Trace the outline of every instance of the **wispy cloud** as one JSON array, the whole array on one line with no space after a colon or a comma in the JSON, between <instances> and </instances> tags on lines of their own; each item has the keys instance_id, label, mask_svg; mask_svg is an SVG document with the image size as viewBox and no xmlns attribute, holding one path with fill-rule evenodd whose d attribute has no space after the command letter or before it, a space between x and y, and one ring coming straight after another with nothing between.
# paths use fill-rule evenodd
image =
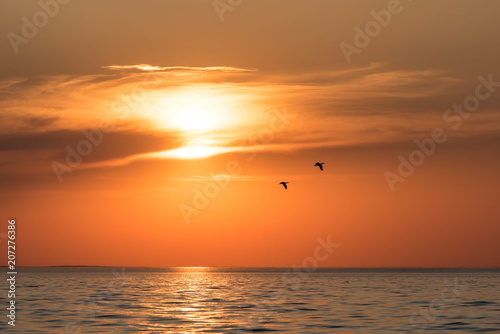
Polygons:
<instances>
[{"instance_id":1,"label":"wispy cloud","mask_svg":"<svg viewBox=\"0 0 500 334\"><path fill-rule=\"evenodd\" d=\"M111 70L129 70L152 71L166 71L164 72L173 71L206 71L229 72L254 72L258 70L254 69L249 69L226 66L197 67L187 66L174 66L164 67L155 65L145 64L139 64L135 65L110 65L101 67Z\"/></svg>"},{"instance_id":2,"label":"wispy cloud","mask_svg":"<svg viewBox=\"0 0 500 334\"><path fill-rule=\"evenodd\" d=\"M471 88L468 83L440 70L423 71L396 69L386 64L378 63L361 68L348 70L286 74L276 74L229 66L197 67L182 66L162 67L145 64L133 65L113 65L104 67L114 71L106 74L91 74L79 76L52 76L6 80L0 84L0 108L5 112L0 115L0 136L2 163L12 166L19 157L19 163L30 163L28 152L37 151L35 164L41 160L40 151L47 155L42 167L47 168L47 159L64 159L64 148L82 139L81 129L97 127L102 119L112 120L117 132L108 135L104 144L83 163L80 168L89 168L129 164L134 161L199 158L235 152L275 152L307 150L316 148L355 147L370 145L395 145L425 135L437 125L442 123L442 113L461 96L467 95ZM259 133L269 127L269 117L233 128L221 127L209 135L199 135L200 143L187 145L187 140L170 128L161 128L162 118L155 114L165 112L161 107L156 111L148 104L134 103L138 88L147 91L148 103L182 92L185 87L192 89L183 97L190 99L202 92L211 96L238 96L243 101L224 115L223 120L241 117L241 105L250 108L250 113L254 115L278 103L284 103L297 118L281 133L273 133L272 142L259 142ZM498 132L499 116L494 104L479 111L468 122L470 129L456 134L456 139ZM131 105L132 109L125 120L119 118L113 109ZM144 86L154 75L154 84ZM26 152L21 157L17 152Z\"/></svg>"}]
</instances>

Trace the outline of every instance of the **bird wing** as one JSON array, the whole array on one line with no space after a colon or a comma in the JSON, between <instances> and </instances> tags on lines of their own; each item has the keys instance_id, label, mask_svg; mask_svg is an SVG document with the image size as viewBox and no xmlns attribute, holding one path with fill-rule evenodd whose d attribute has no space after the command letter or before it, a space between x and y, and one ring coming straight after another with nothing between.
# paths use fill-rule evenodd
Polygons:
<instances>
[{"instance_id":1,"label":"bird wing","mask_svg":"<svg viewBox=\"0 0 500 334\"><path fill-rule=\"evenodd\" d=\"M283 183L285 189L287 189L287 184L285 183Z\"/></svg>"},{"instance_id":2,"label":"bird wing","mask_svg":"<svg viewBox=\"0 0 500 334\"><path fill-rule=\"evenodd\" d=\"M322 171L323 171L323 167L324 166L320 165L319 166L321 170Z\"/></svg>"}]
</instances>

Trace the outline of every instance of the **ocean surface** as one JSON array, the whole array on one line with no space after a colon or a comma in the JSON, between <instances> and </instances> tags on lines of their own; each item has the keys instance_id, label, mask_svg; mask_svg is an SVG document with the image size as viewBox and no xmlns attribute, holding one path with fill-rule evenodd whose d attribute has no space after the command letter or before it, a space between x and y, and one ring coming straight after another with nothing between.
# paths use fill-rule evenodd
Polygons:
<instances>
[{"instance_id":1,"label":"ocean surface","mask_svg":"<svg viewBox=\"0 0 500 334\"><path fill-rule=\"evenodd\" d=\"M3 311L0 332L10 333L250 333L254 332L303 333L500 333L500 270L344 269L317 269L313 272L282 269L194 268L153 269L94 267L57 267L53 268L19 268L16 283L16 327L7 325L7 284L2 284L0 298Z\"/></svg>"}]
</instances>

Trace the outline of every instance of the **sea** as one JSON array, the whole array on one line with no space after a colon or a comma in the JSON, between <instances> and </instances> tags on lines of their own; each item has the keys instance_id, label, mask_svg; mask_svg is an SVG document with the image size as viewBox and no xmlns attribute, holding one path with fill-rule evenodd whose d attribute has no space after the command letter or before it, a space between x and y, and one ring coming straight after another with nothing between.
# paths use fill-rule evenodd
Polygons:
<instances>
[{"instance_id":1,"label":"sea","mask_svg":"<svg viewBox=\"0 0 500 334\"><path fill-rule=\"evenodd\" d=\"M294 268L147 268L109 267L60 267L30 268L18 268L15 287L15 326L9 325L9 309L8 286L6 279L0 288L2 311L0 329L2 333L254 333L491 333L500 333L500 269L350 269L311 268L307 270Z\"/></svg>"}]
</instances>

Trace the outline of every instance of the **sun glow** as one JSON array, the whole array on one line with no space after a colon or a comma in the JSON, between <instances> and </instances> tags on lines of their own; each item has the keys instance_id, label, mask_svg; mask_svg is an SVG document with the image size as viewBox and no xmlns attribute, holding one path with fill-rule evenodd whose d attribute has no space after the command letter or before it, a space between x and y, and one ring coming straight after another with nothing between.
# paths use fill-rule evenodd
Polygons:
<instances>
[{"instance_id":1,"label":"sun glow","mask_svg":"<svg viewBox=\"0 0 500 334\"><path fill-rule=\"evenodd\" d=\"M197 159L206 158L215 155L230 152L235 150L235 148L225 147L183 147L181 148L155 153L155 157L163 158L186 159Z\"/></svg>"},{"instance_id":2,"label":"sun glow","mask_svg":"<svg viewBox=\"0 0 500 334\"><path fill-rule=\"evenodd\" d=\"M172 91L165 91L157 92L155 98L142 109L147 117L159 128L166 131L175 131L184 143L182 147L175 149L151 154L156 158L193 159L206 158L215 155L240 150L236 147L232 147L236 141L245 139L251 127L258 123L259 116L251 97L239 92L233 87L217 85L217 86L204 85L193 87L194 86L180 88Z\"/></svg>"},{"instance_id":3,"label":"sun glow","mask_svg":"<svg viewBox=\"0 0 500 334\"><path fill-rule=\"evenodd\" d=\"M196 131L209 130L217 127L217 120L212 110L206 106L203 106L198 103L189 103L183 106L181 105L176 113L172 116L172 124L176 127L183 130L188 131Z\"/></svg>"},{"instance_id":4,"label":"sun glow","mask_svg":"<svg viewBox=\"0 0 500 334\"><path fill-rule=\"evenodd\" d=\"M217 92L210 89L197 89L191 88L176 92L168 95L159 99L157 106L156 116L161 127L172 129L191 134L195 133L208 132L237 124L242 119L235 109L234 100L233 96L225 96Z\"/></svg>"}]
</instances>

